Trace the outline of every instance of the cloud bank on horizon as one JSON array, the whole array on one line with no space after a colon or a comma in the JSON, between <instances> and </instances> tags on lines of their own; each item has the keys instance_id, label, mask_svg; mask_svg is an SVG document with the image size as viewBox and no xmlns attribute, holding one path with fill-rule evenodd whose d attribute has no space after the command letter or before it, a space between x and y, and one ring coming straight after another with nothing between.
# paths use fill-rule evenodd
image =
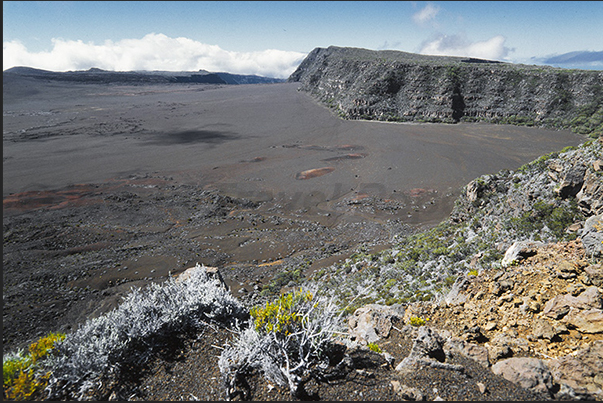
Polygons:
<instances>
[{"instance_id":1,"label":"cloud bank on horizon","mask_svg":"<svg viewBox=\"0 0 603 403\"><path fill-rule=\"evenodd\" d=\"M297 68L307 53L271 49L253 52L234 52L225 50L216 45L209 45L184 37L172 38L160 33L150 33L139 39L125 39L115 42L106 40L104 44L85 43L80 40L51 39L53 45L51 51L31 52L19 41L3 42L3 70L17 66L25 66L54 71L84 70L93 67L115 71L159 70L172 71L191 71L206 70L212 72L227 72L237 74L250 74L278 78L286 78Z\"/></svg>"},{"instance_id":2,"label":"cloud bank on horizon","mask_svg":"<svg viewBox=\"0 0 603 403\"><path fill-rule=\"evenodd\" d=\"M143 37L100 41L96 43L70 39L53 38L49 50L32 51L18 39L3 42L3 70L17 66L24 66L54 71L86 70L92 67L115 71L147 70L228 72L238 74L252 74L269 77L286 78L295 70L306 56L307 52L271 49L250 52L226 50L217 45L211 45L183 36L171 37L162 33L143 33ZM457 28L469 26L463 20L464 15L454 13L445 5L436 5L428 1L422 7L413 2L414 11L407 14L415 32L430 38L422 41L420 36L414 36L416 43L414 52L429 55L471 57L515 63L542 64L570 68L586 68L603 70L603 51L580 50L567 53L538 56L518 58L516 48L508 46L509 42L523 50L517 43L517 38L508 38L499 31L493 30L484 38L477 39ZM390 34L391 44L387 41L378 49L393 49L407 43Z\"/></svg>"}]
</instances>

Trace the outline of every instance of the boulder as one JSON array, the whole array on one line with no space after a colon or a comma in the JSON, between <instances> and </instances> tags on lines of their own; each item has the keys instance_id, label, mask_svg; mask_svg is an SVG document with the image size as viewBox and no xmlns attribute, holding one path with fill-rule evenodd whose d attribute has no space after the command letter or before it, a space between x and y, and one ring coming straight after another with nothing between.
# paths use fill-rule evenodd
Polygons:
<instances>
[{"instance_id":1,"label":"boulder","mask_svg":"<svg viewBox=\"0 0 603 403\"><path fill-rule=\"evenodd\" d=\"M584 290L581 294L576 297L570 294L561 294L556 296L545 304L543 314L554 319L560 319L569 313L571 309L580 310L599 309L603 308L603 299L597 287L591 286Z\"/></svg>"},{"instance_id":2,"label":"boulder","mask_svg":"<svg viewBox=\"0 0 603 403\"><path fill-rule=\"evenodd\" d=\"M537 319L534 324L532 330L532 334L538 339L545 339L550 341L556 337L557 333L551 324L547 320L543 319Z\"/></svg>"},{"instance_id":3,"label":"boulder","mask_svg":"<svg viewBox=\"0 0 603 403\"><path fill-rule=\"evenodd\" d=\"M598 287L603 287L603 264L599 263L600 264L594 264L589 266L584 269L585 275L586 273L588 283Z\"/></svg>"},{"instance_id":4,"label":"boulder","mask_svg":"<svg viewBox=\"0 0 603 403\"><path fill-rule=\"evenodd\" d=\"M354 313L348 320L348 325L350 336L358 341L366 343L372 343L382 338L387 338L392 328L396 323L401 322L404 315L404 308L398 305L387 306L376 304L370 304L357 309Z\"/></svg>"},{"instance_id":5,"label":"boulder","mask_svg":"<svg viewBox=\"0 0 603 403\"><path fill-rule=\"evenodd\" d=\"M512 357L500 361L493 365L491 369L493 373L500 375L506 379L525 388L533 391L547 394L552 396L553 384L553 378L549 369L543 361L537 358L523 357Z\"/></svg>"},{"instance_id":6,"label":"boulder","mask_svg":"<svg viewBox=\"0 0 603 403\"><path fill-rule=\"evenodd\" d=\"M590 257L603 257L603 214L594 216L587 219L582 230L580 231L581 235L581 240L587 256Z\"/></svg>"},{"instance_id":7,"label":"boulder","mask_svg":"<svg viewBox=\"0 0 603 403\"><path fill-rule=\"evenodd\" d=\"M469 299L465 293L470 285L470 282L466 276L459 276L456 280L451 289L445 298L445 302L449 305L464 303Z\"/></svg>"},{"instance_id":8,"label":"boulder","mask_svg":"<svg viewBox=\"0 0 603 403\"><path fill-rule=\"evenodd\" d=\"M571 308L567 315L563 318L562 322L576 329L582 333L591 333L589 334L603 333L603 310L599 309L580 310L575 308Z\"/></svg>"},{"instance_id":9,"label":"boulder","mask_svg":"<svg viewBox=\"0 0 603 403\"><path fill-rule=\"evenodd\" d=\"M547 364L553 377L554 382L567 385L573 389L575 393L583 399L592 399L598 395L600 401L603 396L603 341L599 340L594 342L586 347L570 355L547 361Z\"/></svg>"},{"instance_id":10,"label":"boulder","mask_svg":"<svg viewBox=\"0 0 603 403\"><path fill-rule=\"evenodd\" d=\"M535 241L516 241L508 248L501 262L502 267L507 267L524 259L528 257L536 255L538 248L545 245L544 243Z\"/></svg>"},{"instance_id":11,"label":"boulder","mask_svg":"<svg viewBox=\"0 0 603 403\"><path fill-rule=\"evenodd\" d=\"M444 350L444 340L437 331L425 326L421 326L418 331L409 355L397 365L395 369L400 372L414 371L417 366L428 366L443 369L447 369L460 372L464 371L464 367L459 365L446 363L446 354Z\"/></svg>"},{"instance_id":12,"label":"boulder","mask_svg":"<svg viewBox=\"0 0 603 403\"><path fill-rule=\"evenodd\" d=\"M456 337L451 337L447 339L444 348L447 351L453 351L458 353L465 357L473 360L477 362L481 365L486 368L490 366L489 355L487 348L481 345L474 343L468 342L460 338Z\"/></svg>"},{"instance_id":13,"label":"boulder","mask_svg":"<svg viewBox=\"0 0 603 403\"><path fill-rule=\"evenodd\" d=\"M601 179L600 173L594 172L587 172L585 175L584 183L581 190L576 196L579 206L586 216L597 215L603 214L603 182Z\"/></svg>"},{"instance_id":14,"label":"boulder","mask_svg":"<svg viewBox=\"0 0 603 403\"><path fill-rule=\"evenodd\" d=\"M206 266L197 264L196 266L187 269L176 277L176 281L183 282L190 278L195 272L200 271L204 271L210 278L214 278L219 280L222 286L227 290L229 289L228 285L227 285L217 267Z\"/></svg>"},{"instance_id":15,"label":"boulder","mask_svg":"<svg viewBox=\"0 0 603 403\"><path fill-rule=\"evenodd\" d=\"M563 198L573 197L577 195L582 188L584 182L584 178L586 170L585 166L579 164L576 166L571 167L561 174L561 182L559 186L556 191L559 196Z\"/></svg>"},{"instance_id":16,"label":"boulder","mask_svg":"<svg viewBox=\"0 0 603 403\"><path fill-rule=\"evenodd\" d=\"M411 401L422 401L426 399L423 394L419 389L415 388L402 384L396 380L392 380L391 383L394 391L402 400Z\"/></svg>"}]
</instances>

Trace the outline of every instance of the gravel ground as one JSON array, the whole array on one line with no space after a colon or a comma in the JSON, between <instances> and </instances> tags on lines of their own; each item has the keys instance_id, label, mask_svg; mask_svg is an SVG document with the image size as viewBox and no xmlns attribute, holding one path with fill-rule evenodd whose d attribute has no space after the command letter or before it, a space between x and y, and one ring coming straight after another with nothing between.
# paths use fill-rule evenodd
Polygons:
<instances>
[{"instance_id":1,"label":"gravel ground","mask_svg":"<svg viewBox=\"0 0 603 403\"><path fill-rule=\"evenodd\" d=\"M309 400L336 401L394 401L402 399L396 392L393 385L397 383L418 389L425 400L443 399L449 401L515 401L550 400L550 397L530 392L496 375L476 362L459 356L449 362L466 368L462 373L445 369L422 367L409 374L398 373L394 368L410 351L412 340L406 333L393 330L388 338L379 342L380 347L394 357L395 361L391 364L386 361L383 355L375 353L363 347L347 351L353 363L352 368L339 369L329 368L324 379L307 379L304 385L304 394L299 397L292 397L287 388L269 384L260 374L253 374L246 378L246 383L231 400L274 401ZM221 385L217 363L220 352L215 346L228 339L232 334L225 330L208 329L201 338L187 341L186 345L173 359L157 359L144 371L135 387L119 394L114 392L113 398L147 401L158 401L227 400L225 392ZM483 393L478 384L485 388Z\"/></svg>"}]
</instances>

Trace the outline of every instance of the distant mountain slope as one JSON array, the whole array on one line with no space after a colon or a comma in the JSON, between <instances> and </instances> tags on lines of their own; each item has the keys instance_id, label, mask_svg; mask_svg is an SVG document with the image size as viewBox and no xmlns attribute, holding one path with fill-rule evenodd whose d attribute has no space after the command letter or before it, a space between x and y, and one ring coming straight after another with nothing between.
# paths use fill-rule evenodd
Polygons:
<instances>
[{"instance_id":1,"label":"distant mountain slope","mask_svg":"<svg viewBox=\"0 0 603 403\"><path fill-rule=\"evenodd\" d=\"M343 118L400 121L455 122L464 121L481 121L566 128L570 127L581 134L591 134L595 137L603 132L603 71L569 70L550 67L513 64L472 58L431 56L395 51L377 51L355 48L330 47L314 49L289 78L289 82L300 82L302 90L307 91L333 109Z\"/></svg>"},{"instance_id":2,"label":"distant mountain slope","mask_svg":"<svg viewBox=\"0 0 603 403\"><path fill-rule=\"evenodd\" d=\"M136 84L159 84L182 83L223 84L247 84L283 82L287 80L253 75L241 75L222 72L214 73L203 70L195 72L144 71L126 71L122 72L110 71L94 68L83 71L56 72L26 67L14 67L3 72L3 76L12 75L55 81L61 81L87 83L113 83Z\"/></svg>"}]
</instances>

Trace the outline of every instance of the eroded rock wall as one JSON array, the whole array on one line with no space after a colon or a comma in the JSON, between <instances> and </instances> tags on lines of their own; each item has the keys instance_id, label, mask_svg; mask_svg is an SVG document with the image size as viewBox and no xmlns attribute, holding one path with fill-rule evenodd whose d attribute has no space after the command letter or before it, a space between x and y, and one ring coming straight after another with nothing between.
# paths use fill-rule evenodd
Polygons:
<instances>
[{"instance_id":1,"label":"eroded rock wall","mask_svg":"<svg viewBox=\"0 0 603 403\"><path fill-rule=\"evenodd\" d=\"M429 56L393 51L374 51L363 49L330 47L314 49L289 78L289 82L300 82L300 89L308 92L335 110L344 118L407 121L453 122L478 120L536 125L560 126L577 117L581 113L590 116L600 112L603 98L603 71L566 70L544 66L519 65L492 61L455 57Z\"/></svg>"}]
</instances>

